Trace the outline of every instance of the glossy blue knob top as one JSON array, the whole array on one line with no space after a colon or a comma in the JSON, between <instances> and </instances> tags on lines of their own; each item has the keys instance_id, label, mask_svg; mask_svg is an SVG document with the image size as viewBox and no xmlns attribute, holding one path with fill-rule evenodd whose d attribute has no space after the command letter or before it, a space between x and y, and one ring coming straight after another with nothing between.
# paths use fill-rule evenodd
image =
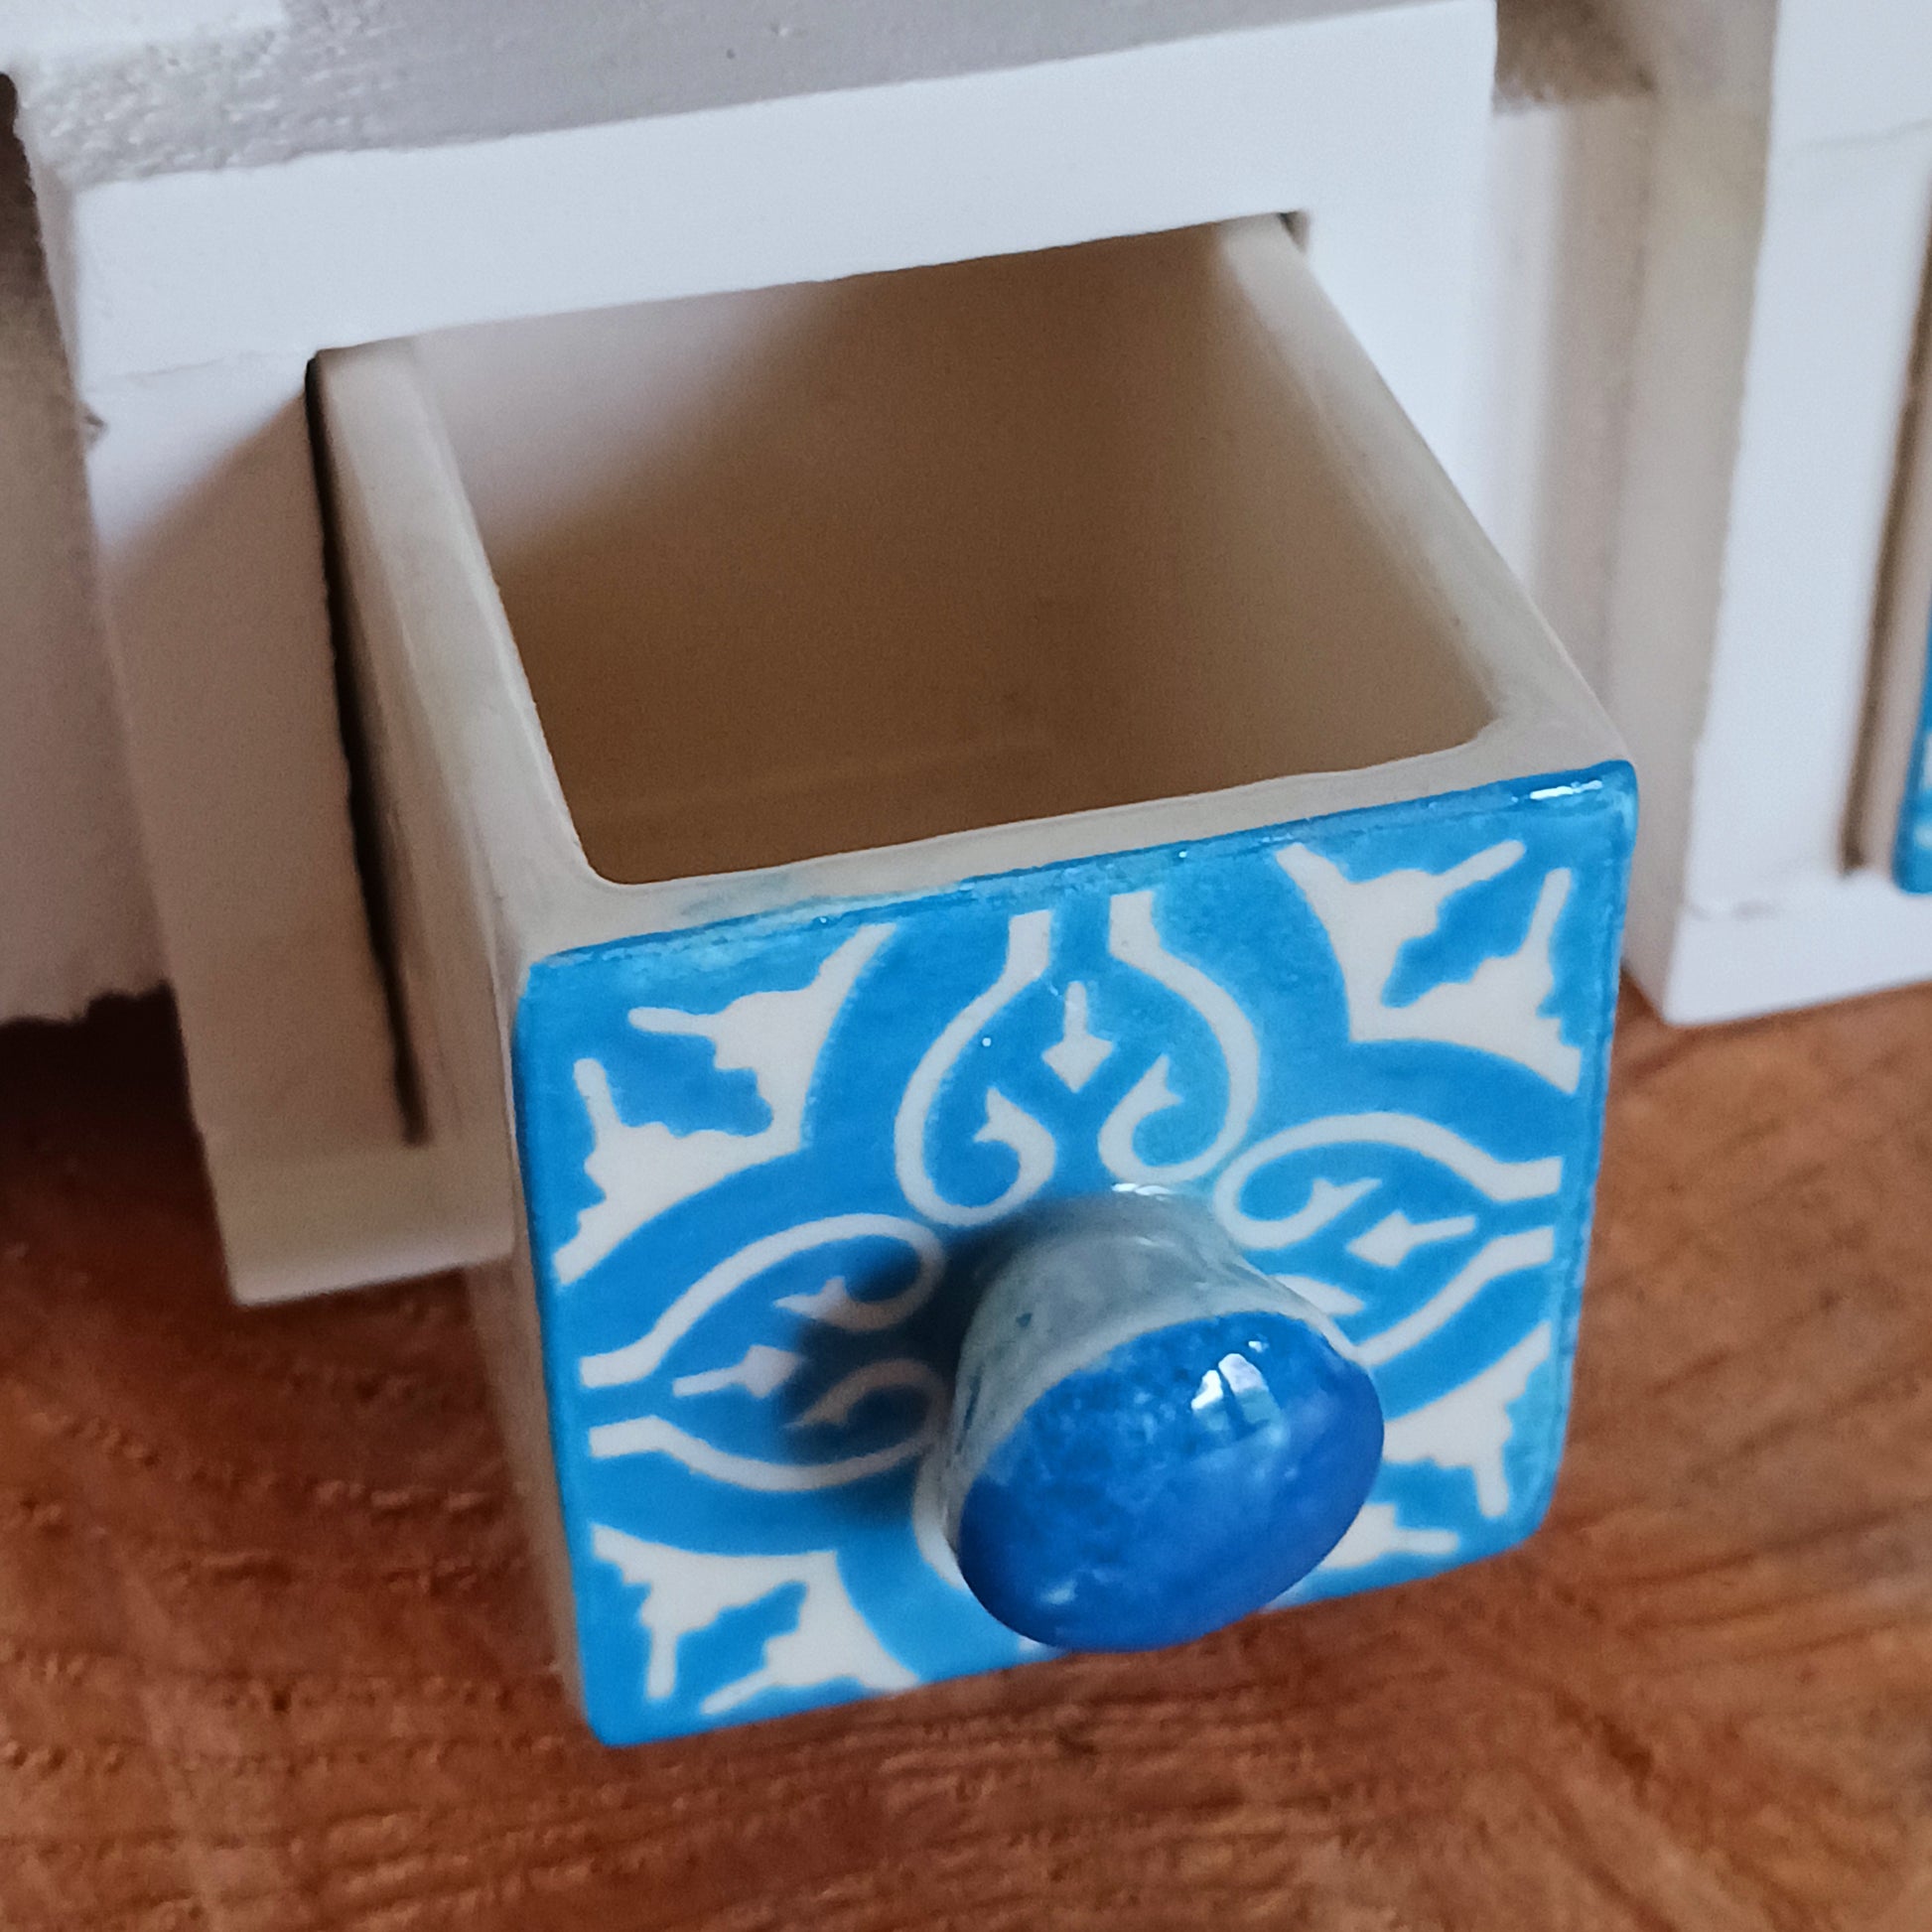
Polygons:
<instances>
[{"instance_id":1,"label":"glossy blue knob top","mask_svg":"<svg viewBox=\"0 0 1932 1932\"><path fill-rule=\"evenodd\" d=\"M1109 1650L1151 1649L1203 1635L1277 1599L1333 1549L1361 1507L1380 1464L1384 1422L1373 1384L1332 1325L1300 1296L1251 1267L1199 1208L1168 1197L1122 1192L1072 1204L1031 1230L993 1273L965 1340L941 1486L947 1531L966 1583L995 1617L1052 1647Z\"/></svg>"}]
</instances>

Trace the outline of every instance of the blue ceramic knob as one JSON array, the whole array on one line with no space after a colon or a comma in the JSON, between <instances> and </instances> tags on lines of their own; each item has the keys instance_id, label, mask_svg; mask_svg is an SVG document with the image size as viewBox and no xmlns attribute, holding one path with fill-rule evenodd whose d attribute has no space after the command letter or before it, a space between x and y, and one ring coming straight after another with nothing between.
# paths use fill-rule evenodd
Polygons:
<instances>
[{"instance_id":1,"label":"blue ceramic knob","mask_svg":"<svg viewBox=\"0 0 1932 1932\"><path fill-rule=\"evenodd\" d=\"M994 1617L1054 1648L1135 1651L1201 1636L1273 1601L1322 1560L1356 1517L1379 1467L1384 1422L1373 1384L1333 1325L1305 1300L1249 1265L1201 1209L1172 1197L1122 1191L1069 1204L1033 1227L995 1268L966 1336L940 1482L946 1529L966 1584Z\"/></svg>"}]
</instances>

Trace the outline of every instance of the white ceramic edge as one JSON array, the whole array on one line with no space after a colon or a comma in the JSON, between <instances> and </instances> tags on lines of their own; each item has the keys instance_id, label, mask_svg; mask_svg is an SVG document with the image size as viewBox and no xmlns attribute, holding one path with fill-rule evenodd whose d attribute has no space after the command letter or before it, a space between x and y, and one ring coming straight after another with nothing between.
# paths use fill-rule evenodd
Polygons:
<instances>
[{"instance_id":1,"label":"white ceramic edge","mask_svg":"<svg viewBox=\"0 0 1932 1932\"><path fill-rule=\"evenodd\" d=\"M1463 746L1360 769L1294 775L1213 791L966 831L872 851L832 855L793 865L638 887L616 886L591 871L580 850L554 897L522 907L528 963L549 953L615 938L779 909L805 900L886 897L1060 860L1144 848L1466 788L1549 769L1577 768L1623 756L1620 743L1593 698L1318 285L1282 221L1262 215L1225 224L1221 245L1285 361L1311 365L1338 408L1327 424L1335 468L1376 503L1379 524L1400 557L1448 591L1450 627L1494 717L1477 737ZM561 797L518 667L524 730L554 796ZM496 622L503 647L515 654L498 603Z\"/></svg>"},{"instance_id":2,"label":"white ceramic edge","mask_svg":"<svg viewBox=\"0 0 1932 1932\"><path fill-rule=\"evenodd\" d=\"M1397 557L1442 589L1445 622L1495 715L1468 745L1358 770L1286 777L1203 794L966 831L902 845L727 875L641 886L617 886L593 873L579 847L446 436L405 344L335 352L322 359L320 379L337 460L378 506L370 521L394 546L402 634L427 691L422 707L448 782L467 801L497 918L499 993L510 1003L535 960L577 946L789 907L810 900L889 897L1068 858L1131 850L1599 763L1623 756L1610 724L1324 296L1281 221L1268 216L1227 224L1221 245L1285 359L1313 371L1310 388L1330 406L1331 455L1340 474L1367 498Z\"/></svg>"}]
</instances>

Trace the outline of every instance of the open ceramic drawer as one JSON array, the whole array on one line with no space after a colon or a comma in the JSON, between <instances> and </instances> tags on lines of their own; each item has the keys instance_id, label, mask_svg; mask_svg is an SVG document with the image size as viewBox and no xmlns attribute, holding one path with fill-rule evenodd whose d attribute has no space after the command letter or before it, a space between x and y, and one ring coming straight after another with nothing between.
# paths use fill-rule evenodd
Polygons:
<instances>
[{"instance_id":1,"label":"open ceramic drawer","mask_svg":"<svg viewBox=\"0 0 1932 1932\"><path fill-rule=\"evenodd\" d=\"M959 1587L928 1481L979 1255L1000 1229L1050 1200L1129 1186L1195 1196L1250 1259L1338 1323L1378 1390L1387 1435L1369 1501L1296 1600L1409 1579L1504 1548L1538 1521L1557 1474L1598 1140L1633 790L1608 725L1317 288L1283 222L1261 220L1012 258L521 324L327 354L317 377L355 680L383 822L385 871L431 1133L499 1150L471 1178L513 1215L554 1462L576 1665L599 1733L633 1740L1012 1663L1032 1649Z\"/></svg>"}]
</instances>

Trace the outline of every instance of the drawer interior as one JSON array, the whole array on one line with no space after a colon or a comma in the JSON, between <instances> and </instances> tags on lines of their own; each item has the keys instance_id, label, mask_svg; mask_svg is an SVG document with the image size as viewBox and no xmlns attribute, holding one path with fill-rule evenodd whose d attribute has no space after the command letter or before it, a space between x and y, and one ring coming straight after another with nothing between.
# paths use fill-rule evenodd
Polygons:
<instances>
[{"instance_id":1,"label":"drawer interior","mask_svg":"<svg viewBox=\"0 0 1932 1932\"><path fill-rule=\"evenodd\" d=\"M1399 759L1467 743L1491 709L1450 639L1423 569L1407 569L1370 496L1348 485L1331 424L1204 229L955 264L441 333L418 339L417 355L442 414L578 835L596 871L625 885L751 868L989 825Z\"/></svg>"}]
</instances>

